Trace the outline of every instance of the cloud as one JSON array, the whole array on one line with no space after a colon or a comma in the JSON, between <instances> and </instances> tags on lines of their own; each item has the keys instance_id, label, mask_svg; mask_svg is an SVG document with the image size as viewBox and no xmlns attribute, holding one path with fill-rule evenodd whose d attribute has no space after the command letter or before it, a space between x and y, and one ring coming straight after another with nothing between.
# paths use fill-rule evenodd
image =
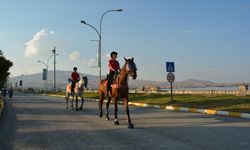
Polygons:
<instances>
[{"instance_id":1,"label":"cloud","mask_svg":"<svg viewBox=\"0 0 250 150\"><path fill-rule=\"evenodd\" d=\"M44 50L48 50L50 48L46 46L51 42L51 41L49 37L50 35L54 34L54 31L48 31L48 29L43 29L39 31L38 31L33 37L31 40L24 44L26 45L25 52L25 56L28 57L36 57L40 55L41 55Z\"/></svg>"},{"instance_id":2,"label":"cloud","mask_svg":"<svg viewBox=\"0 0 250 150\"><path fill-rule=\"evenodd\" d=\"M80 58L80 53L77 51L72 52L69 56L70 60L74 60L72 61L76 60L79 60Z\"/></svg>"},{"instance_id":3,"label":"cloud","mask_svg":"<svg viewBox=\"0 0 250 150\"><path fill-rule=\"evenodd\" d=\"M89 68L90 67L97 66L95 62L96 62L96 60L92 58L91 58L88 63Z\"/></svg>"}]
</instances>

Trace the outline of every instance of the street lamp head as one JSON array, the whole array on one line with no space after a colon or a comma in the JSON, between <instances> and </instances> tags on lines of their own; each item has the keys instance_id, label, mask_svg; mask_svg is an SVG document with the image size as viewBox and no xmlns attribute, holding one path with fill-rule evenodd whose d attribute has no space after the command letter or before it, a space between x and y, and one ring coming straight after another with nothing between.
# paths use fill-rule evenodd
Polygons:
<instances>
[{"instance_id":1,"label":"street lamp head","mask_svg":"<svg viewBox=\"0 0 250 150\"><path fill-rule=\"evenodd\" d=\"M83 20L82 20L79 22L85 24L87 23Z\"/></svg>"},{"instance_id":2,"label":"street lamp head","mask_svg":"<svg viewBox=\"0 0 250 150\"><path fill-rule=\"evenodd\" d=\"M114 10L120 12L124 10L122 9L116 9L118 10Z\"/></svg>"}]
</instances>

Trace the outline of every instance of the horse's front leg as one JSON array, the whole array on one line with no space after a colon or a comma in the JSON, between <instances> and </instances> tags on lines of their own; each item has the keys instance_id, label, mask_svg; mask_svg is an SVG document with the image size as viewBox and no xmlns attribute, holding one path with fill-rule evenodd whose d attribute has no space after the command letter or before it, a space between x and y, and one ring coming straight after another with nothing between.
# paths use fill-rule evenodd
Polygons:
<instances>
[{"instance_id":1,"label":"horse's front leg","mask_svg":"<svg viewBox=\"0 0 250 150\"><path fill-rule=\"evenodd\" d=\"M110 120L109 115L109 109L108 111L111 99L111 97L109 97L107 102L106 105L106 120Z\"/></svg>"},{"instance_id":2,"label":"horse's front leg","mask_svg":"<svg viewBox=\"0 0 250 150\"><path fill-rule=\"evenodd\" d=\"M81 96L81 103L82 101L80 108L81 111L83 108L84 100L83 96Z\"/></svg>"},{"instance_id":3,"label":"horse's front leg","mask_svg":"<svg viewBox=\"0 0 250 150\"><path fill-rule=\"evenodd\" d=\"M116 96L114 99L114 114L115 120L114 121L115 125L119 125L119 123L117 115L118 109L117 102L118 98Z\"/></svg>"},{"instance_id":4,"label":"horse's front leg","mask_svg":"<svg viewBox=\"0 0 250 150\"><path fill-rule=\"evenodd\" d=\"M76 111L78 111L79 110L78 105L78 96L76 94Z\"/></svg>"},{"instance_id":5,"label":"horse's front leg","mask_svg":"<svg viewBox=\"0 0 250 150\"><path fill-rule=\"evenodd\" d=\"M128 128L134 128L134 126L131 122L130 113L129 112L128 101L128 97L124 97L124 106L127 118L128 126Z\"/></svg>"},{"instance_id":6,"label":"horse's front leg","mask_svg":"<svg viewBox=\"0 0 250 150\"><path fill-rule=\"evenodd\" d=\"M100 110L99 115L100 119L101 118L103 114L102 108L103 104L103 102L105 95L103 92L100 92L99 97L99 112Z\"/></svg>"},{"instance_id":7,"label":"horse's front leg","mask_svg":"<svg viewBox=\"0 0 250 150\"><path fill-rule=\"evenodd\" d=\"M66 101L66 109L68 109L68 101L69 97L67 92L65 97Z\"/></svg>"}]
</instances>

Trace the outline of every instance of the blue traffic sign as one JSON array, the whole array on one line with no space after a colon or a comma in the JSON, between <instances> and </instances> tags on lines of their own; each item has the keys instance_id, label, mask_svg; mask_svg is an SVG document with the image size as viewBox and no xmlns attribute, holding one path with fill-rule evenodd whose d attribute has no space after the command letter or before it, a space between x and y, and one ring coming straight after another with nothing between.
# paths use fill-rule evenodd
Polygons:
<instances>
[{"instance_id":1,"label":"blue traffic sign","mask_svg":"<svg viewBox=\"0 0 250 150\"><path fill-rule=\"evenodd\" d=\"M166 71L169 72L175 72L175 69L174 62L166 62Z\"/></svg>"}]
</instances>

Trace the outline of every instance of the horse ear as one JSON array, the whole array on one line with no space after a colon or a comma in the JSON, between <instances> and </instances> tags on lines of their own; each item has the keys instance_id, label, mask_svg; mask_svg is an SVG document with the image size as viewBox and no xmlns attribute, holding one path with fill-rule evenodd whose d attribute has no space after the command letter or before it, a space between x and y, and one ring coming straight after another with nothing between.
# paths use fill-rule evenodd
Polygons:
<instances>
[{"instance_id":1,"label":"horse ear","mask_svg":"<svg viewBox=\"0 0 250 150\"><path fill-rule=\"evenodd\" d=\"M134 58L132 56L132 61L134 61Z\"/></svg>"},{"instance_id":2,"label":"horse ear","mask_svg":"<svg viewBox=\"0 0 250 150\"><path fill-rule=\"evenodd\" d=\"M127 61L127 60L124 56L124 60Z\"/></svg>"}]
</instances>

